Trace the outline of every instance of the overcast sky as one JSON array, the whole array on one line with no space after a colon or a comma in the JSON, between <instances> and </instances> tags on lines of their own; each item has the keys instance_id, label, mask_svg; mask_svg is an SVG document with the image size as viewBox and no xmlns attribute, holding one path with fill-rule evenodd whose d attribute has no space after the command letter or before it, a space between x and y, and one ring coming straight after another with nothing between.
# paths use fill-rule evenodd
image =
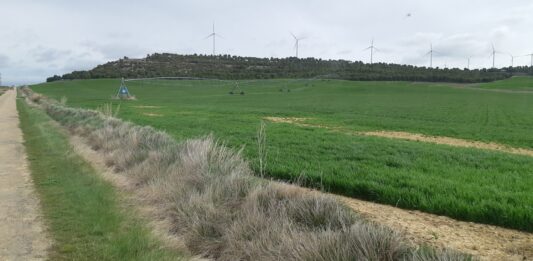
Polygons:
<instances>
[{"instance_id":1,"label":"overcast sky","mask_svg":"<svg viewBox=\"0 0 533 261\"><path fill-rule=\"evenodd\" d=\"M212 22L216 23L216 30L223 38L217 39L217 53L246 56L269 57L281 57L294 56L294 41L289 32L306 38L300 42L299 57L319 57L324 59L369 60L370 53L362 50L375 38L375 45L380 51L375 54L375 61L429 66L429 57L425 56L432 42L435 50L434 66L466 67L467 57L472 56L472 68L491 66L491 42L501 53L496 56L496 66L509 66L511 62L510 54L523 55L533 52L533 1L529 0L338 0L264 0L193 0L187 1L173 0L94 0L88 1L66 0L0 0L0 71L4 85L42 82L50 75L91 68L97 65L126 56L139 58L155 52L167 52L187 54L212 52L212 42L204 37L211 33ZM516 57L514 65L529 65L530 57Z\"/></svg>"}]
</instances>

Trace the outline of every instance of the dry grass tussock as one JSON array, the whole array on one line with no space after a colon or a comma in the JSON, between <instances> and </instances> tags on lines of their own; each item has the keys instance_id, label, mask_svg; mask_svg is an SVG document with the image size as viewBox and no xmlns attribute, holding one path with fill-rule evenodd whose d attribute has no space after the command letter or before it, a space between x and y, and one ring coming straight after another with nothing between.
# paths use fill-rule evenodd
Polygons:
<instances>
[{"instance_id":1,"label":"dry grass tussock","mask_svg":"<svg viewBox=\"0 0 533 261\"><path fill-rule=\"evenodd\" d=\"M86 138L94 149L106 155L106 164L114 169L117 175L123 175L132 181L139 190L149 191L150 201L158 203L172 223L172 232L180 235L191 252L200 256L220 260L468 260L469 257L452 252L413 247L398 233L384 227L367 222L331 197L316 193L305 193L293 187L257 178L241 155L216 142L212 136L178 143L168 135L149 127L140 127L96 111L68 108L40 97L36 102L30 89L23 90L30 101L38 103L51 117L76 134Z\"/></svg>"}]
</instances>

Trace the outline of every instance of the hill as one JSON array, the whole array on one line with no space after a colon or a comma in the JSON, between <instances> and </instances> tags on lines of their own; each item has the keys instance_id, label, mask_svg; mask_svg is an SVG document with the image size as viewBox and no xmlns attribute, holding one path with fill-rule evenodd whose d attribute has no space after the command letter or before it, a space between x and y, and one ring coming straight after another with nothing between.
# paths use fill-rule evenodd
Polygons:
<instances>
[{"instance_id":1,"label":"hill","mask_svg":"<svg viewBox=\"0 0 533 261\"><path fill-rule=\"evenodd\" d=\"M112 78L181 77L192 77L226 79L262 79L285 78L311 78L315 77L337 79L371 81L390 81L394 80L405 81L450 82L463 83L488 82L507 78L512 75L507 70L485 69L478 70L417 67L409 65L389 64L384 63L368 64L343 60L325 60L313 58L307 58L301 59L293 57L285 58L261 58L224 55L213 56L209 55L184 55L165 53L154 53L140 59L131 59L127 57L100 65L88 71L76 71L59 76L48 77L47 82L61 80L84 79Z\"/></svg>"}]
</instances>

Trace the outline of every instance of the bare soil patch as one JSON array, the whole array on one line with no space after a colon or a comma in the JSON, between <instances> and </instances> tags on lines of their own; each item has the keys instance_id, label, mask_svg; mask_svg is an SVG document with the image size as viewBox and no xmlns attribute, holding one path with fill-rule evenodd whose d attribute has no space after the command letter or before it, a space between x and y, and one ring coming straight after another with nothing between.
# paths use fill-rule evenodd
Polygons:
<instances>
[{"instance_id":1,"label":"bare soil patch","mask_svg":"<svg viewBox=\"0 0 533 261\"><path fill-rule=\"evenodd\" d=\"M19 121L16 105L16 91L10 89L0 97L0 210L0 260L46 260L47 250L50 246L50 242L47 238L40 211L39 201L34 191L32 180L28 168L28 164L24 147L22 133L18 125Z\"/></svg>"},{"instance_id":2,"label":"bare soil patch","mask_svg":"<svg viewBox=\"0 0 533 261\"><path fill-rule=\"evenodd\" d=\"M483 260L533 260L533 234L494 226L469 222L458 221L450 218L411 210L405 210L390 206L339 196L339 199L351 208L368 219L391 228L405 233L412 242L419 244L426 244L438 247L446 247L477 256Z\"/></svg>"}]
</instances>

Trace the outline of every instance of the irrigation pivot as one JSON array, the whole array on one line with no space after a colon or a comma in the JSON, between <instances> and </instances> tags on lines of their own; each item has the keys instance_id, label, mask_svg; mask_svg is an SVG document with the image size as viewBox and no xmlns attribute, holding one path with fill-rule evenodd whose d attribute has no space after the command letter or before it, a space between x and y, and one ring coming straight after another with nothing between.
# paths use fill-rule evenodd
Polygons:
<instances>
[{"instance_id":1,"label":"irrigation pivot","mask_svg":"<svg viewBox=\"0 0 533 261\"><path fill-rule=\"evenodd\" d=\"M130 93L126 85L125 86L125 81L122 77L121 84L117 93L116 96L117 99L132 99L133 97Z\"/></svg>"},{"instance_id":2,"label":"irrigation pivot","mask_svg":"<svg viewBox=\"0 0 533 261\"><path fill-rule=\"evenodd\" d=\"M238 94L243 95L246 93L240 88L239 83L238 81L235 81L232 89L229 93L231 95Z\"/></svg>"}]
</instances>

